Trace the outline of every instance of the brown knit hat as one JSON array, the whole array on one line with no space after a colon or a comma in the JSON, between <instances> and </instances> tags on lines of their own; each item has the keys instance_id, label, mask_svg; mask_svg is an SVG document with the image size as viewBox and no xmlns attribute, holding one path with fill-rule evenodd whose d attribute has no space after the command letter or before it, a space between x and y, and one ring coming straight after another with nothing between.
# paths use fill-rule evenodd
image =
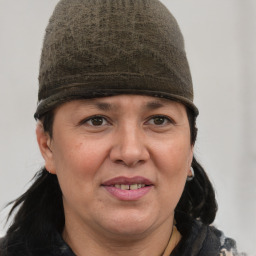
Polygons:
<instances>
[{"instance_id":1,"label":"brown knit hat","mask_svg":"<svg viewBox=\"0 0 256 256\"><path fill-rule=\"evenodd\" d=\"M92 98L123 94L140 94L166 98L181 102L192 109L196 117L198 111L193 102L193 89L191 77L185 51L183 38L176 20L164 5L157 0L61 0L57 5L47 27L41 57L39 80L38 106L34 118L39 118L48 111L67 101L80 98Z\"/></svg>"}]
</instances>

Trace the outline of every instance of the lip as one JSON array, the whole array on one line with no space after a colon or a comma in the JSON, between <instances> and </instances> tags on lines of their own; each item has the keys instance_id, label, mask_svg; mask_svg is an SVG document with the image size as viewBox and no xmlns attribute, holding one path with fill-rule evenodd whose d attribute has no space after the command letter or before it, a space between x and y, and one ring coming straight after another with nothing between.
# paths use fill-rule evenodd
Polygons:
<instances>
[{"instance_id":1,"label":"lip","mask_svg":"<svg viewBox=\"0 0 256 256\"><path fill-rule=\"evenodd\" d=\"M112 179L105 181L101 186L105 188L108 193L112 196L122 201L135 201L140 199L146 195L153 188L153 184L150 180L140 176L132 177L131 178L125 177L121 176L123 177L116 177ZM145 187L134 190L123 190L114 186L117 184L123 184L127 185L138 184L143 184L147 185Z\"/></svg>"}]
</instances>

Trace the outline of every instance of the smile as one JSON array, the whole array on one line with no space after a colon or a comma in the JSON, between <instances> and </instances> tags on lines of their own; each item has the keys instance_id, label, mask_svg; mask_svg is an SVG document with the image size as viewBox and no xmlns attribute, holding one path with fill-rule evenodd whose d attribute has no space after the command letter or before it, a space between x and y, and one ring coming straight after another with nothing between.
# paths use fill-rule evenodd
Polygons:
<instances>
[{"instance_id":1,"label":"smile","mask_svg":"<svg viewBox=\"0 0 256 256\"><path fill-rule=\"evenodd\" d=\"M137 176L132 178L124 177L117 177L104 182L101 186L105 188L108 193L119 200L124 201L131 201L138 200L148 194L154 186L152 182L144 177Z\"/></svg>"},{"instance_id":2,"label":"smile","mask_svg":"<svg viewBox=\"0 0 256 256\"><path fill-rule=\"evenodd\" d=\"M117 188L121 189L122 190L136 190L142 188L146 186L145 184L134 184L130 185L122 184L115 184L114 187Z\"/></svg>"},{"instance_id":3,"label":"smile","mask_svg":"<svg viewBox=\"0 0 256 256\"><path fill-rule=\"evenodd\" d=\"M138 176L133 177L129 177L119 176L106 181L101 184L104 186L115 186L115 187L123 189L127 190L132 189L138 189L146 186L153 185L153 182L148 179L144 177ZM121 187L122 185L122 188Z\"/></svg>"}]
</instances>

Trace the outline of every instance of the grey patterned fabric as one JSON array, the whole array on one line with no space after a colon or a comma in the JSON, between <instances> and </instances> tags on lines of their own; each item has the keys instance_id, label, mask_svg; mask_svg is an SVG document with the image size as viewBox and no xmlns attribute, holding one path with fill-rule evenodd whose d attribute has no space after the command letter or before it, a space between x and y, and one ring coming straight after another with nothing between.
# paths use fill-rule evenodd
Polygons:
<instances>
[{"instance_id":1,"label":"grey patterned fabric","mask_svg":"<svg viewBox=\"0 0 256 256\"><path fill-rule=\"evenodd\" d=\"M245 254L239 254L236 247L236 243L233 239L225 237L222 231L218 230L213 226L204 225L201 221L195 220L191 222L185 223L183 225L191 225L190 230L188 235L183 237L182 239L170 256L245 256Z\"/></svg>"}]
</instances>

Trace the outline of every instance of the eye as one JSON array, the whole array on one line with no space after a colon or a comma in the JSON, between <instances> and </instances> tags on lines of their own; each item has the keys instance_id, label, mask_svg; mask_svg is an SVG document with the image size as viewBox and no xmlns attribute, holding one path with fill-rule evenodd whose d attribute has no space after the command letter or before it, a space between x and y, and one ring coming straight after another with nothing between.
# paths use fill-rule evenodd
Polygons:
<instances>
[{"instance_id":1,"label":"eye","mask_svg":"<svg viewBox=\"0 0 256 256\"><path fill-rule=\"evenodd\" d=\"M87 119L82 121L81 124L85 124L91 126L103 126L108 124L108 121L106 120L107 119L101 116L92 116L94 117L87 118Z\"/></svg>"},{"instance_id":2,"label":"eye","mask_svg":"<svg viewBox=\"0 0 256 256\"><path fill-rule=\"evenodd\" d=\"M159 126L163 126L170 123L173 123L173 121L169 118L165 116L159 115L155 116L154 116L149 119L148 124Z\"/></svg>"}]
</instances>

